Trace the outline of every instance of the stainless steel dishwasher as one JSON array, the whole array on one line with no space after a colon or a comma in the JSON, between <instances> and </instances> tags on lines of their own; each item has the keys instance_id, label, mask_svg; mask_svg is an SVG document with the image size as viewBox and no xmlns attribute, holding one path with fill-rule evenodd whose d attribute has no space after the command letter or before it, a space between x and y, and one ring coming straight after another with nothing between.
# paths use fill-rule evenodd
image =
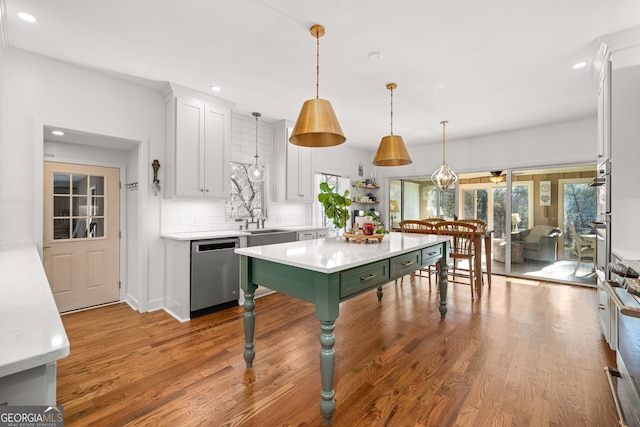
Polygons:
<instances>
[{"instance_id":1,"label":"stainless steel dishwasher","mask_svg":"<svg viewBox=\"0 0 640 427\"><path fill-rule=\"evenodd\" d=\"M239 288L239 255L234 253L235 248L239 247L239 238L222 238L220 239L191 241L191 294L190 299L191 305L190 310L192 318L233 306L238 304Z\"/></svg>"}]
</instances>

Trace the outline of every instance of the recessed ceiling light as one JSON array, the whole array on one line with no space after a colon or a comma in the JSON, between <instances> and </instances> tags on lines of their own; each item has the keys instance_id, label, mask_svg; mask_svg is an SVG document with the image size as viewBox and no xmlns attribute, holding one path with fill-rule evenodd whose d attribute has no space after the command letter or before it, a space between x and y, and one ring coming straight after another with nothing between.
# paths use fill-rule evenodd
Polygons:
<instances>
[{"instance_id":1,"label":"recessed ceiling light","mask_svg":"<svg viewBox=\"0 0 640 427\"><path fill-rule=\"evenodd\" d=\"M367 55L368 60L373 61L371 62L381 61L383 58L383 54L379 52L372 52Z\"/></svg>"},{"instance_id":2,"label":"recessed ceiling light","mask_svg":"<svg viewBox=\"0 0 640 427\"><path fill-rule=\"evenodd\" d=\"M28 13L24 12L18 12L17 14L19 18L20 18L25 21L31 23L35 23L39 21L32 15Z\"/></svg>"},{"instance_id":3,"label":"recessed ceiling light","mask_svg":"<svg viewBox=\"0 0 640 427\"><path fill-rule=\"evenodd\" d=\"M220 92L221 90L221 88L217 86L211 86L210 89L215 92Z\"/></svg>"},{"instance_id":4,"label":"recessed ceiling light","mask_svg":"<svg viewBox=\"0 0 640 427\"><path fill-rule=\"evenodd\" d=\"M52 131L52 134L59 136L63 136L64 134L64 132L59 130L56 130Z\"/></svg>"},{"instance_id":5,"label":"recessed ceiling light","mask_svg":"<svg viewBox=\"0 0 640 427\"><path fill-rule=\"evenodd\" d=\"M571 67L574 69L579 69L585 67L587 63L585 62L578 62Z\"/></svg>"}]
</instances>

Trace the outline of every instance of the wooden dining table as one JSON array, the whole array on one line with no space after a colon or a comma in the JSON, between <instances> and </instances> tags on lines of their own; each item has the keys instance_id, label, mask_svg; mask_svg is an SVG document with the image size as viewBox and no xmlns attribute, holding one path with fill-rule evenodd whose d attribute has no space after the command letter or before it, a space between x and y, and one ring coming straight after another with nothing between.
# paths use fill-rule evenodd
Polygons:
<instances>
[{"instance_id":1,"label":"wooden dining table","mask_svg":"<svg viewBox=\"0 0 640 427\"><path fill-rule=\"evenodd\" d=\"M492 271L491 273L492 255L492 237L494 230L490 229L476 232L474 236L474 245L475 249L474 258L474 268L481 273L476 276L476 293L479 299L482 293L482 259L481 255L483 243L484 242L485 261L486 267L488 287L491 287L491 279Z\"/></svg>"},{"instance_id":2,"label":"wooden dining table","mask_svg":"<svg viewBox=\"0 0 640 427\"><path fill-rule=\"evenodd\" d=\"M488 287L491 287L491 279L492 273L491 269L492 263L492 236L495 230L491 229L486 229L482 231L477 231L474 235L474 270L481 273L481 274L476 275L475 285L476 295L480 298L482 294L482 248L484 242L485 263L486 265L487 281ZM401 228L394 228L393 231L401 231ZM435 228L431 234L437 234Z\"/></svg>"}]
</instances>

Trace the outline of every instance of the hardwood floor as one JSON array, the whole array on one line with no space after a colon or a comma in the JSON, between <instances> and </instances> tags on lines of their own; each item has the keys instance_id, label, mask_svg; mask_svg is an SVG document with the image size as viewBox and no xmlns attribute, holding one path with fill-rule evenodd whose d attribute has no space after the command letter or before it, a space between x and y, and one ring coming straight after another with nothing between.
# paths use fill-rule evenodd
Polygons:
<instances>
[{"instance_id":1,"label":"hardwood floor","mask_svg":"<svg viewBox=\"0 0 640 427\"><path fill-rule=\"evenodd\" d=\"M596 321L595 289L494 276L491 291L485 287L481 300L472 300L466 285L450 285L447 318L441 322L435 289L429 292L426 278L405 279L403 286L387 283L382 303L378 303L374 291L342 303L336 326L335 410L333 426L607 426L616 423L616 413L603 370L604 365L615 366L615 356L603 340ZM277 293L256 300L256 357L253 369L244 369L242 307L236 307L181 323L162 311L140 314L123 303L62 316L71 344L71 355L58 363L58 404L64 406L66 426L322 426L319 410L319 325L312 305Z\"/></svg>"}]
</instances>

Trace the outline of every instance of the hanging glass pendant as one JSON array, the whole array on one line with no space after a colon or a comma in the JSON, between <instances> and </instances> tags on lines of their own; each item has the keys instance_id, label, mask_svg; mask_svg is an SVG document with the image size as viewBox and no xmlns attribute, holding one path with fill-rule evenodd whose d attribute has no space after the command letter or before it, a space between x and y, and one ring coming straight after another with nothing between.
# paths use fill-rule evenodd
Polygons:
<instances>
[{"instance_id":1,"label":"hanging glass pendant","mask_svg":"<svg viewBox=\"0 0 640 427\"><path fill-rule=\"evenodd\" d=\"M262 115L256 111L252 113L256 120L256 140L255 149L256 147L255 156L255 162L248 170L248 177L251 182L263 182L265 179L265 168L258 163L259 156L258 155L258 118Z\"/></svg>"},{"instance_id":2,"label":"hanging glass pendant","mask_svg":"<svg viewBox=\"0 0 640 427\"><path fill-rule=\"evenodd\" d=\"M448 121L443 121L439 123L441 123L443 127L443 163L431 176L432 181L440 191L446 191L448 188L456 183L458 178L451 168L446 164L445 149L446 140L445 135L445 127Z\"/></svg>"}]
</instances>

